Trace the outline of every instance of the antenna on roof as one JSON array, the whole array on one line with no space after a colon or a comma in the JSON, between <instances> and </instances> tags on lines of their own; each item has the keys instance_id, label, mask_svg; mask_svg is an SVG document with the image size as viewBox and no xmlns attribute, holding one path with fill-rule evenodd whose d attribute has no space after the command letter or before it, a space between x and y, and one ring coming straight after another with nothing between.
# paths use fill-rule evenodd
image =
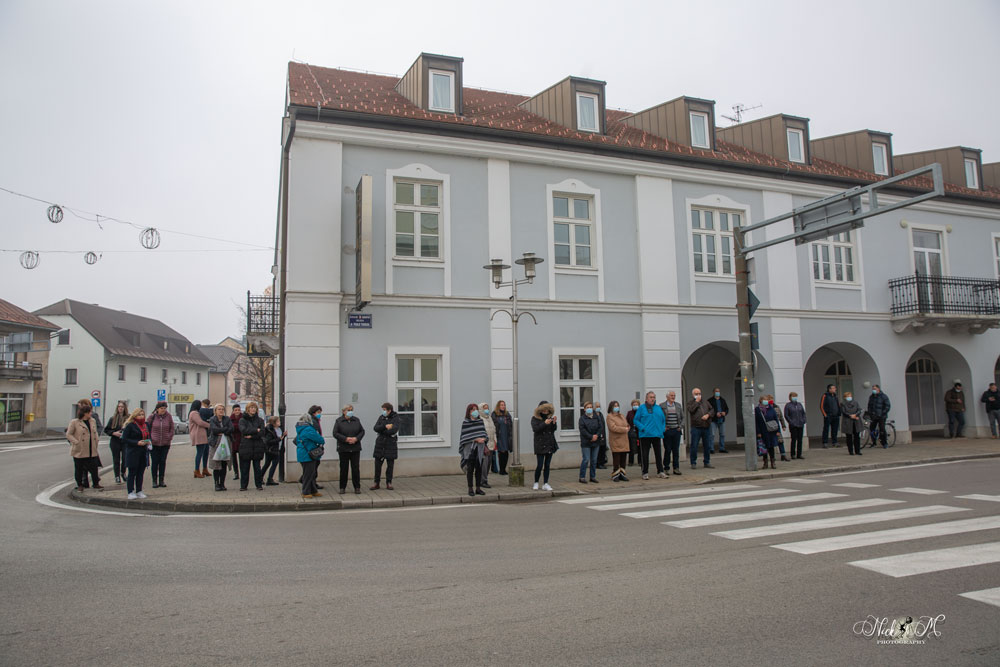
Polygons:
<instances>
[{"instance_id":1,"label":"antenna on roof","mask_svg":"<svg viewBox=\"0 0 1000 667\"><path fill-rule=\"evenodd\" d=\"M742 103L733 104L732 107L734 116L730 116L722 114L722 117L730 121L735 124L738 124L742 122L742 118L744 113L751 110L762 108L762 104L758 104L752 107L748 107Z\"/></svg>"}]
</instances>

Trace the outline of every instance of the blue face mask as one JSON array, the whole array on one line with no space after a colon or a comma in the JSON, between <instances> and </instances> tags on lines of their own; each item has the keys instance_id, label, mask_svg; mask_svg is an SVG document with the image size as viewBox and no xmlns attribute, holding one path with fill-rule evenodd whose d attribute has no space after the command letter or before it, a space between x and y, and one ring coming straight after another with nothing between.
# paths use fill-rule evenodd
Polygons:
<instances>
[{"instance_id":1,"label":"blue face mask","mask_svg":"<svg viewBox=\"0 0 1000 667\"><path fill-rule=\"evenodd\" d=\"M619 406L615 406L613 409L614 412L616 413L620 413L620 408Z\"/></svg>"},{"instance_id":2,"label":"blue face mask","mask_svg":"<svg viewBox=\"0 0 1000 667\"><path fill-rule=\"evenodd\" d=\"M346 417L350 418L354 416L354 412L351 410L350 410L346 412Z\"/></svg>"},{"instance_id":3,"label":"blue face mask","mask_svg":"<svg viewBox=\"0 0 1000 667\"><path fill-rule=\"evenodd\" d=\"M791 397L790 401L791 400L794 404L794 402L798 402L798 398L796 397Z\"/></svg>"},{"instance_id":4,"label":"blue face mask","mask_svg":"<svg viewBox=\"0 0 1000 667\"><path fill-rule=\"evenodd\" d=\"M591 408L586 408L585 411L585 413L589 416L593 414L594 410Z\"/></svg>"},{"instance_id":5,"label":"blue face mask","mask_svg":"<svg viewBox=\"0 0 1000 667\"><path fill-rule=\"evenodd\" d=\"M489 415L490 411L488 408L484 408L483 410L483 414L485 415Z\"/></svg>"},{"instance_id":6,"label":"blue face mask","mask_svg":"<svg viewBox=\"0 0 1000 667\"><path fill-rule=\"evenodd\" d=\"M845 397L845 399L847 402L851 402L853 401L853 397L847 396L849 397Z\"/></svg>"},{"instance_id":7,"label":"blue face mask","mask_svg":"<svg viewBox=\"0 0 1000 667\"><path fill-rule=\"evenodd\" d=\"M594 409L598 412L601 412L601 408L602 407L598 406Z\"/></svg>"},{"instance_id":8,"label":"blue face mask","mask_svg":"<svg viewBox=\"0 0 1000 667\"><path fill-rule=\"evenodd\" d=\"M384 409L382 411L382 416L388 416L388 411Z\"/></svg>"},{"instance_id":9,"label":"blue face mask","mask_svg":"<svg viewBox=\"0 0 1000 667\"><path fill-rule=\"evenodd\" d=\"M470 413L470 417L473 418L478 418L479 416L479 412L478 410L474 410Z\"/></svg>"},{"instance_id":10,"label":"blue face mask","mask_svg":"<svg viewBox=\"0 0 1000 667\"><path fill-rule=\"evenodd\" d=\"M317 420L320 420L322 417L322 413L317 413L314 415Z\"/></svg>"},{"instance_id":11,"label":"blue face mask","mask_svg":"<svg viewBox=\"0 0 1000 667\"><path fill-rule=\"evenodd\" d=\"M714 395L717 399L718 398L722 395L719 392L715 392Z\"/></svg>"}]
</instances>

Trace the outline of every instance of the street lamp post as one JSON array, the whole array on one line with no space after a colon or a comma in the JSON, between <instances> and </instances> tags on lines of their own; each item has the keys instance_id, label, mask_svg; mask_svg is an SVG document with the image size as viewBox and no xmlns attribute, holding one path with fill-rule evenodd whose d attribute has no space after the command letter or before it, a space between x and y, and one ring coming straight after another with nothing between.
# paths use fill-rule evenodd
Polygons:
<instances>
[{"instance_id":1,"label":"street lamp post","mask_svg":"<svg viewBox=\"0 0 1000 667\"><path fill-rule=\"evenodd\" d=\"M519 280L513 277L509 282L503 282L502 272L512 266L504 264L502 259L491 259L491 263L483 267L491 272L491 278L495 289L508 286L512 287L511 309L497 309L491 316L491 321L496 314L502 312L508 314L512 322L512 356L513 404L512 463L508 470L509 486L524 486L524 468L520 460L519 437L518 372L518 323L521 316L527 314L537 326L537 321L534 315L528 311L520 312L518 306L517 285L522 284L531 284L536 276L536 265L544 261L533 253L525 252L515 263L524 267L525 278Z\"/></svg>"}]
</instances>

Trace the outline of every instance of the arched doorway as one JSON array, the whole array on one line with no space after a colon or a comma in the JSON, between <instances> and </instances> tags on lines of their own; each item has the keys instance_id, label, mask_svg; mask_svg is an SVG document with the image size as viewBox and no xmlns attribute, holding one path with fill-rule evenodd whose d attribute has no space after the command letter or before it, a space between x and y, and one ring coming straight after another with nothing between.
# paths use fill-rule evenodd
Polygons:
<instances>
[{"instance_id":1,"label":"arched doorway","mask_svg":"<svg viewBox=\"0 0 1000 667\"><path fill-rule=\"evenodd\" d=\"M718 341L701 346L686 359L682 371L682 395L677 398L686 401L690 396L691 390L695 387L701 388L706 396L711 396L714 388L718 387L729 408L726 437L727 442L731 442L737 437L742 438L744 434L742 414L742 391L739 369L738 342ZM774 393L774 382L772 368L759 352L755 352L755 379L757 384L765 387L762 393ZM732 423L736 425L735 431L731 428Z\"/></svg>"},{"instance_id":2,"label":"arched doorway","mask_svg":"<svg viewBox=\"0 0 1000 667\"><path fill-rule=\"evenodd\" d=\"M803 370L804 402L808 419L808 431L810 438L821 436L823 419L820 409L821 398L831 384L836 386L838 398L849 390L862 405L866 405L872 385L881 383L879 370L874 360L868 352L854 343L842 342L830 342L818 348L810 355Z\"/></svg>"},{"instance_id":3,"label":"arched doorway","mask_svg":"<svg viewBox=\"0 0 1000 667\"><path fill-rule=\"evenodd\" d=\"M962 382L968 393L971 386L972 374L969 366L962 354L950 346L939 343L931 343L917 349L908 360L905 370L907 409L910 431L915 436L941 437L948 419L944 409L944 394L957 381ZM966 414L970 428L976 424L976 412L971 407L972 403L970 394L970 408Z\"/></svg>"}]
</instances>

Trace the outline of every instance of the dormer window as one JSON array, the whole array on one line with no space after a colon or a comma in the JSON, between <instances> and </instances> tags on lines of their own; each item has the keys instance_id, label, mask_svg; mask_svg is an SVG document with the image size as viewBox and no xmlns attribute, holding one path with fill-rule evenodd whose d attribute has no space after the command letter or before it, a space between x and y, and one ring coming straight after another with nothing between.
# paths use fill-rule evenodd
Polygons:
<instances>
[{"instance_id":1,"label":"dormer window","mask_svg":"<svg viewBox=\"0 0 1000 667\"><path fill-rule=\"evenodd\" d=\"M429 110L452 113L455 113L454 90L454 72L438 70L429 70Z\"/></svg>"},{"instance_id":2,"label":"dormer window","mask_svg":"<svg viewBox=\"0 0 1000 667\"><path fill-rule=\"evenodd\" d=\"M888 175L888 168L887 149L885 144L877 143L872 143L874 172L879 175Z\"/></svg>"},{"instance_id":3,"label":"dormer window","mask_svg":"<svg viewBox=\"0 0 1000 667\"><path fill-rule=\"evenodd\" d=\"M979 188L978 167L976 160L966 158L964 161L965 170L966 186L970 188L977 189Z\"/></svg>"},{"instance_id":4,"label":"dormer window","mask_svg":"<svg viewBox=\"0 0 1000 667\"><path fill-rule=\"evenodd\" d=\"M788 128L786 131L787 133L788 153L789 161L800 163L805 163L804 136L802 130Z\"/></svg>"},{"instance_id":5,"label":"dormer window","mask_svg":"<svg viewBox=\"0 0 1000 667\"><path fill-rule=\"evenodd\" d=\"M596 95L581 93L577 93L577 121L578 129L582 131L593 132L599 132L600 128L598 120L598 96Z\"/></svg>"},{"instance_id":6,"label":"dormer window","mask_svg":"<svg viewBox=\"0 0 1000 667\"><path fill-rule=\"evenodd\" d=\"M708 113L690 112L691 138L691 143L692 147L710 149L708 124L709 125Z\"/></svg>"}]
</instances>

